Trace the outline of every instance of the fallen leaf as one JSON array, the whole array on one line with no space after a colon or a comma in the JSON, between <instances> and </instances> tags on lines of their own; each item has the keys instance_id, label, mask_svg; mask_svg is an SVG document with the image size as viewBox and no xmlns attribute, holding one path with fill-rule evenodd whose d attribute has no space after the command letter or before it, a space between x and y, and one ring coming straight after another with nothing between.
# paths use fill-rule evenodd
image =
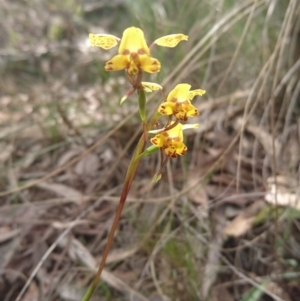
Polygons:
<instances>
[{"instance_id":1,"label":"fallen leaf","mask_svg":"<svg viewBox=\"0 0 300 301\"><path fill-rule=\"evenodd\" d=\"M276 157L278 157L282 149L282 145L278 139L273 139L272 135L261 127L256 126L248 124L245 125L245 126L247 130L248 131L254 135L261 144L268 155L272 157L273 155L273 140L274 140L275 156ZM236 129L240 129L243 125L246 122L241 118L237 118L236 120L235 127Z\"/></svg>"},{"instance_id":2,"label":"fallen leaf","mask_svg":"<svg viewBox=\"0 0 300 301\"><path fill-rule=\"evenodd\" d=\"M31 282L31 283L28 288L24 296L21 300L22 301L39 301L39 290L35 282Z\"/></svg>"},{"instance_id":3,"label":"fallen leaf","mask_svg":"<svg viewBox=\"0 0 300 301\"><path fill-rule=\"evenodd\" d=\"M299 195L292 193L286 192L282 190L279 188L276 189L276 185L275 184L271 184L268 192L265 197L265 200L269 203L274 205L285 206L289 206L296 209L300 210L300 195L298 194Z\"/></svg>"},{"instance_id":4,"label":"fallen leaf","mask_svg":"<svg viewBox=\"0 0 300 301\"><path fill-rule=\"evenodd\" d=\"M224 234L237 237L242 235L246 233L249 229L251 229L253 221L254 221L255 217L265 205L263 201L256 201L251 205L244 209L224 228L223 232Z\"/></svg>"},{"instance_id":5,"label":"fallen leaf","mask_svg":"<svg viewBox=\"0 0 300 301\"><path fill-rule=\"evenodd\" d=\"M69 199L77 203L81 203L83 201L87 199L88 198L81 193L73 188L70 187L62 184L54 183L50 183L44 182L42 183L37 184L38 187L53 192L58 195Z\"/></svg>"},{"instance_id":6,"label":"fallen leaf","mask_svg":"<svg viewBox=\"0 0 300 301\"><path fill-rule=\"evenodd\" d=\"M8 240L9 240L14 237L20 233L20 229L13 229L13 231L10 227L4 226L5 227L0 227L0 243L2 243Z\"/></svg>"},{"instance_id":7,"label":"fallen leaf","mask_svg":"<svg viewBox=\"0 0 300 301\"><path fill-rule=\"evenodd\" d=\"M293 178L282 176L276 176L276 180L274 177L270 177L267 179L268 187L268 191L265 196L265 200L269 203L274 205L285 206L289 206L296 209L300 210L300 190L296 180Z\"/></svg>"},{"instance_id":8,"label":"fallen leaf","mask_svg":"<svg viewBox=\"0 0 300 301\"><path fill-rule=\"evenodd\" d=\"M242 235L244 234L251 228L254 217L250 217L246 218L243 213L241 213L228 224L224 229L224 234L237 237Z\"/></svg>"},{"instance_id":9,"label":"fallen leaf","mask_svg":"<svg viewBox=\"0 0 300 301\"><path fill-rule=\"evenodd\" d=\"M73 259L76 259L95 273L97 272L98 265L96 261L87 248L77 239L73 238L69 241L67 237L59 243L69 247L68 251L70 255ZM117 290L124 293L124 292L133 297L139 298L139 300L148 301L148 299L138 292L133 289L129 286L123 281L114 275L110 272L104 269L101 275L101 279L107 283L112 287Z\"/></svg>"},{"instance_id":10,"label":"fallen leaf","mask_svg":"<svg viewBox=\"0 0 300 301\"><path fill-rule=\"evenodd\" d=\"M206 192L204 188L199 182L198 186L197 184L199 181L200 175L195 173L190 173L185 185L187 187L194 187L191 189L189 189L188 194L188 198L192 201L200 205L202 205L206 207L208 206L208 197Z\"/></svg>"},{"instance_id":11,"label":"fallen leaf","mask_svg":"<svg viewBox=\"0 0 300 301\"><path fill-rule=\"evenodd\" d=\"M81 159L76 165L74 169L74 170L77 175L84 176L88 176L92 175L96 173L100 165L99 157L94 154L88 154L88 155Z\"/></svg>"},{"instance_id":12,"label":"fallen leaf","mask_svg":"<svg viewBox=\"0 0 300 301\"><path fill-rule=\"evenodd\" d=\"M63 300L74 301L81 301L85 293L85 290L82 288L80 288L76 285L64 284L66 285L61 286L58 290L60 296Z\"/></svg>"},{"instance_id":13,"label":"fallen leaf","mask_svg":"<svg viewBox=\"0 0 300 301\"><path fill-rule=\"evenodd\" d=\"M286 291L276 283L274 282L269 282L268 284L267 282L266 289L271 292L273 292L272 293L280 298L281 298L286 301L291 301L291 299Z\"/></svg>"},{"instance_id":14,"label":"fallen leaf","mask_svg":"<svg viewBox=\"0 0 300 301\"><path fill-rule=\"evenodd\" d=\"M0 163L4 163L11 157L12 153L14 150L14 146L12 144L0 143Z\"/></svg>"},{"instance_id":15,"label":"fallen leaf","mask_svg":"<svg viewBox=\"0 0 300 301\"><path fill-rule=\"evenodd\" d=\"M80 151L79 149L77 150L73 150L75 149L71 150L70 150L66 152L60 157L58 161L57 166L61 167L62 166L69 162L71 159L78 155L79 155Z\"/></svg>"}]
</instances>

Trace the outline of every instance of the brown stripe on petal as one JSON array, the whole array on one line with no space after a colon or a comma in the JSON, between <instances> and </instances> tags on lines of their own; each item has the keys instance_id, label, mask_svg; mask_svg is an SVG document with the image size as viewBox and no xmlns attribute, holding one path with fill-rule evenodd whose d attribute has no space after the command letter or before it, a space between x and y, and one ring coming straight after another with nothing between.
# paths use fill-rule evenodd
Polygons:
<instances>
[{"instance_id":1,"label":"brown stripe on petal","mask_svg":"<svg viewBox=\"0 0 300 301\"><path fill-rule=\"evenodd\" d=\"M173 98L169 101L172 102L176 103L178 100L177 98Z\"/></svg>"},{"instance_id":2,"label":"brown stripe on petal","mask_svg":"<svg viewBox=\"0 0 300 301\"><path fill-rule=\"evenodd\" d=\"M122 54L125 55L129 55L130 53L131 52L127 49L125 49Z\"/></svg>"},{"instance_id":3,"label":"brown stripe on petal","mask_svg":"<svg viewBox=\"0 0 300 301\"><path fill-rule=\"evenodd\" d=\"M142 55L146 54L145 50L143 49L138 49L137 53L140 55Z\"/></svg>"}]
</instances>

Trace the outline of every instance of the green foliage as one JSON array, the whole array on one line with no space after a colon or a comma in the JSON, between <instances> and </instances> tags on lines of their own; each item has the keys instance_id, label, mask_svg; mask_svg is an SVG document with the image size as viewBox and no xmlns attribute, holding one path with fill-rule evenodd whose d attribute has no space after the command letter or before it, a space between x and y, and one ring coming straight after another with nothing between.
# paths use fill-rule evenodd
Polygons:
<instances>
[{"instance_id":1,"label":"green foliage","mask_svg":"<svg viewBox=\"0 0 300 301\"><path fill-rule=\"evenodd\" d=\"M257 301L261 300L261 298L263 294L264 293L262 289L256 287L252 287L254 288L249 289L243 296L241 300L242 301ZM265 285L264 283L263 288Z\"/></svg>"}]
</instances>

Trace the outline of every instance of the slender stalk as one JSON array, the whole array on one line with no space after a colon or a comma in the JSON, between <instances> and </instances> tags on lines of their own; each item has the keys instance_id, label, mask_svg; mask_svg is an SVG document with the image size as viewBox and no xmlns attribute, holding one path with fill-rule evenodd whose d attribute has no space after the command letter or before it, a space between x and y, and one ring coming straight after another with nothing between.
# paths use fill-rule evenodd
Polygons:
<instances>
[{"instance_id":1,"label":"slender stalk","mask_svg":"<svg viewBox=\"0 0 300 301\"><path fill-rule=\"evenodd\" d=\"M91 297L96 288L98 283L106 261L108 255L113 241L114 235L115 232L118 225L119 220L125 203L126 198L126 194L124 199L124 197L122 198L121 196L120 200L114 219L111 229L109 233L107 241L99 267L96 275L93 281L85 295L82 300L82 301L86 301L90 300Z\"/></svg>"},{"instance_id":2,"label":"slender stalk","mask_svg":"<svg viewBox=\"0 0 300 301\"><path fill-rule=\"evenodd\" d=\"M89 301L98 284L100 277L105 265L106 260L112 245L114 237L114 235L118 225L123 208L129 192L130 188L138 167L140 160L139 155L144 151L145 145L144 134L142 134L128 168L122 191L119 202L113 222L108 236L107 241L96 276L82 300L83 301Z\"/></svg>"},{"instance_id":3,"label":"slender stalk","mask_svg":"<svg viewBox=\"0 0 300 301\"><path fill-rule=\"evenodd\" d=\"M97 286L99 281L107 259L110 250L113 242L115 232L117 228L124 205L131 187L132 182L136 173L138 166L141 160L140 154L142 154L145 149L148 133L149 128L151 128L155 122L157 117L155 113L148 124L146 124L146 120L143 120L143 133L140 138L133 155L130 163L128 167L122 191L119 202L111 228L108 236L107 241L100 263L97 273L92 283L89 287L82 301L89 301ZM144 90L138 90L139 98L145 97ZM145 111L145 108L141 109ZM146 112L141 112L144 114Z\"/></svg>"}]
</instances>

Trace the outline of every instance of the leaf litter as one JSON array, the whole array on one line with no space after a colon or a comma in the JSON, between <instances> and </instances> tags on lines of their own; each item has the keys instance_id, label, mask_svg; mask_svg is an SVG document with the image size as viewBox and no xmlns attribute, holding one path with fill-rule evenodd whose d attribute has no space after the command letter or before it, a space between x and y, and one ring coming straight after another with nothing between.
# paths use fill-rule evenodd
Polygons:
<instances>
[{"instance_id":1,"label":"leaf litter","mask_svg":"<svg viewBox=\"0 0 300 301\"><path fill-rule=\"evenodd\" d=\"M200 103L199 128L187 134L187 143L193 154L188 162L178 161L172 163L172 180L164 170L161 181L154 185L149 182L156 169L157 161L156 157L146 157L137 174L132 192L123 216L103 276L103 287L99 289L99 296L118 300L126 296L132 300L190 300L203 298L219 301L242 300L253 289L260 290L252 284L266 283L260 300L270 300L272 294L284 300L296 301L300 294L299 287L300 238L299 231L299 121L296 116L300 106L294 108L295 114L289 114L289 103L284 101L294 87L295 78L280 84L281 98L273 100L278 117L273 134L269 122L270 106L265 105L271 97L267 88L257 99L251 85L234 78L232 74L232 91L224 89L221 95L211 95ZM134 136L137 125L135 117L128 118L128 124L103 140L100 145L73 164L67 165L104 137L119 122L125 119L136 108L133 100L119 110L119 99L126 89L124 77L104 78L99 66L109 57L102 56L85 45L84 33L91 25L84 22L76 14L76 0L71 6L59 7L64 12L57 18L57 4L43 6L34 0L26 12L16 5L4 7L15 14L7 15L7 23L18 31L17 23L23 24L22 34L15 34L13 49L7 43L1 49L5 62L5 75L0 83L0 143L1 193L14 188L15 193L0 197L0 232L1 276L0 295L6 301L15 300L37 264L63 231L70 229L69 234L51 251L34 279L30 283L21 300L79 300L92 279L104 247L132 146L126 143ZM248 102L252 105L257 101L258 106L246 121L243 115ZM208 62L217 74L223 74L223 60L219 65ZM89 8L87 14L102 13L104 6ZM24 190L18 189L30 181L39 181L35 185ZM111 1L115 11L124 9L123 4ZM201 77L193 73L179 76L192 78L196 82ZM215 79L211 77L207 89L213 92ZM98 201L108 191L113 191L113 195ZM45 181L44 177L55 170L59 171ZM284 278L289 273L294 273L291 281ZM79 214L86 211L86 216L76 220ZM271 161L275 155L277 169ZM239 136L240 128L244 128L243 136ZM59 285L54 285L59 278Z\"/></svg>"}]
</instances>

